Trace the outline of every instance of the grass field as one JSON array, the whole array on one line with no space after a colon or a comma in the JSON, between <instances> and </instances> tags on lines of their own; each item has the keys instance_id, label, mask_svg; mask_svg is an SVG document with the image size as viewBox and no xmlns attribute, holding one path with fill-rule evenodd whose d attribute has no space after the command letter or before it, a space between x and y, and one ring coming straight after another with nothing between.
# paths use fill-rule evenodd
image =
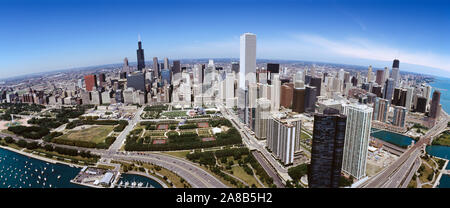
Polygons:
<instances>
[{"instance_id":1,"label":"grass field","mask_svg":"<svg viewBox=\"0 0 450 208\"><path fill-rule=\"evenodd\" d=\"M189 154L190 150L186 151L176 151L168 152L164 152L164 154L166 154L182 158L186 158L186 155Z\"/></svg>"},{"instance_id":2,"label":"grass field","mask_svg":"<svg viewBox=\"0 0 450 208\"><path fill-rule=\"evenodd\" d=\"M437 139L433 140L433 145L437 145L450 146L450 131L446 131L442 133Z\"/></svg>"},{"instance_id":3,"label":"grass field","mask_svg":"<svg viewBox=\"0 0 450 208\"><path fill-rule=\"evenodd\" d=\"M233 175L241 179L247 183L250 187L254 184L258 187L262 187L261 186L254 177L253 175L250 175L246 173L242 167L238 166L234 166L232 167Z\"/></svg>"},{"instance_id":4,"label":"grass field","mask_svg":"<svg viewBox=\"0 0 450 208\"><path fill-rule=\"evenodd\" d=\"M109 126L104 125L100 126L94 126L86 129L78 130L74 130L70 131L59 137L57 138L61 139L66 140L71 140L86 141L93 142L97 144L102 143L111 131L113 131L114 127L115 126Z\"/></svg>"}]
</instances>

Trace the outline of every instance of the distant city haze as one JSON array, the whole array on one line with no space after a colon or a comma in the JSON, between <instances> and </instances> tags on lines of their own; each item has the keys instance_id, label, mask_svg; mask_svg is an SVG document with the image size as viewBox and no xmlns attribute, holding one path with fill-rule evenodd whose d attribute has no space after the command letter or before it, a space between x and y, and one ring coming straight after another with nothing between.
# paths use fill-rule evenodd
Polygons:
<instances>
[{"instance_id":1,"label":"distant city haze","mask_svg":"<svg viewBox=\"0 0 450 208\"><path fill-rule=\"evenodd\" d=\"M244 33L255 33L258 39L258 47L256 55L258 59L299 60L370 66L378 68L391 67L392 59L396 58L402 61L402 70L449 77L450 65L450 16L448 10L450 2L440 1L408 1L407 5L404 1L349 2L337 1L252 1L248 0L208 1L201 0L191 1L141 1L133 0L127 1L69 0L65 1L43 0L36 1L26 0L8 0L0 2L0 70L1 78L5 78L39 72L123 62L125 56L133 65L136 61L136 42L140 33L146 61L151 61L153 57L167 57L171 60L190 58L239 58L239 36Z\"/></svg>"}]
</instances>

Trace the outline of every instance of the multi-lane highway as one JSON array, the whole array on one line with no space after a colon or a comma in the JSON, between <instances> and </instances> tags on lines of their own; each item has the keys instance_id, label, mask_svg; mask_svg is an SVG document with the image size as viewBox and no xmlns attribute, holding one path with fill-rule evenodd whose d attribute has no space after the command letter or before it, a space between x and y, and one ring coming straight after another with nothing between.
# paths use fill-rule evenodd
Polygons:
<instances>
[{"instance_id":1,"label":"multi-lane highway","mask_svg":"<svg viewBox=\"0 0 450 208\"><path fill-rule=\"evenodd\" d=\"M442 119L431 129L415 144L401 155L396 161L359 186L365 188L380 188L378 187L392 188L403 187L408 184L410 180L411 172L416 172L418 167L417 164L417 158L421 155L421 151L423 147L431 141L433 137L437 136L440 133L446 128L450 119L444 111L444 119Z\"/></svg>"}]
</instances>

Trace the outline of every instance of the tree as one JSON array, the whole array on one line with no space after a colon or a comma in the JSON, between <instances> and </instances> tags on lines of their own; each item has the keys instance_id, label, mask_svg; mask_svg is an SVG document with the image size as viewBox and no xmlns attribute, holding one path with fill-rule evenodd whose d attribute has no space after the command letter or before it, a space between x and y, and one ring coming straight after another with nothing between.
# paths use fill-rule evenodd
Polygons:
<instances>
[{"instance_id":1,"label":"tree","mask_svg":"<svg viewBox=\"0 0 450 208\"><path fill-rule=\"evenodd\" d=\"M13 138L8 136L9 137L6 137L4 138L6 143L13 143L14 141L14 139Z\"/></svg>"}]
</instances>

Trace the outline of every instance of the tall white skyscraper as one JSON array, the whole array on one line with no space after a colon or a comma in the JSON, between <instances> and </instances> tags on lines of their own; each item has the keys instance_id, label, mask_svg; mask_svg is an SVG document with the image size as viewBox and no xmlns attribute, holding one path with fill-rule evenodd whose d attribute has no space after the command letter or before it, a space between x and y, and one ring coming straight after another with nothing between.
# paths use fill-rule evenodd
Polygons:
<instances>
[{"instance_id":1,"label":"tall white skyscraper","mask_svg":"<svg viewBox=\"0 0 450 208\"><path fill-rule=\"evenodd\" d=\"M369 143L370 132L373 109L365 105L354 104L344 105L344 113L347 117L343 157L342 170L347 173L359 180L365 176L366 168L366 163L368 151Z\"/></svg>"},{"instance_id":2,"label":"tall white skyscraper","mask_svg":"<svg viewBox=\"0 0 450 208\"><path fill-rule=\"evenodd\" d=\"M406 100L405 106L408 111L412 110L411 109L413 98L413 94L414 88L410 87L407 87L407 91Z\"/></svg>"},{"instance_id":3,"label":"tall white skyscraper","mask_svg":"<svg viewBox=\"0 0 450 208\"><path fill-rule=\"evenodd\" d=\"M240 67L238 79L238 99L239 117L244 123L249 124L249 120L248 116L249 114L248 107L249 103L249 99L248 85L252 83L256 84L256 35L251 33L245 33L240 36Z\"/></svg>"},{"instance_id":4,"label":"tall white skyscraper","mask_svg":"<svg viewBox=\"0 0 450 208\"><path fill-rule=\"evenodd\" d=\"M281 82L279 78L279 74L274 73L273 76L272 83L273 87L270 89L272 90L270 99L271 101L271 110L274 111L278 111L280 107Z\"/></svg>"},{"instance_id":5,"label":"tall white skyscraper","mask_svg":"<svg viewBox=\"0 0 450 208\"><path fill-rule=\"evenodd\" d=\"M256 35L251 33L245 33L240 36L240 61L239 84L239 88L244 89L246 89L246 82L251 83L256 83Z\"/></svg>"}]
</instances>

